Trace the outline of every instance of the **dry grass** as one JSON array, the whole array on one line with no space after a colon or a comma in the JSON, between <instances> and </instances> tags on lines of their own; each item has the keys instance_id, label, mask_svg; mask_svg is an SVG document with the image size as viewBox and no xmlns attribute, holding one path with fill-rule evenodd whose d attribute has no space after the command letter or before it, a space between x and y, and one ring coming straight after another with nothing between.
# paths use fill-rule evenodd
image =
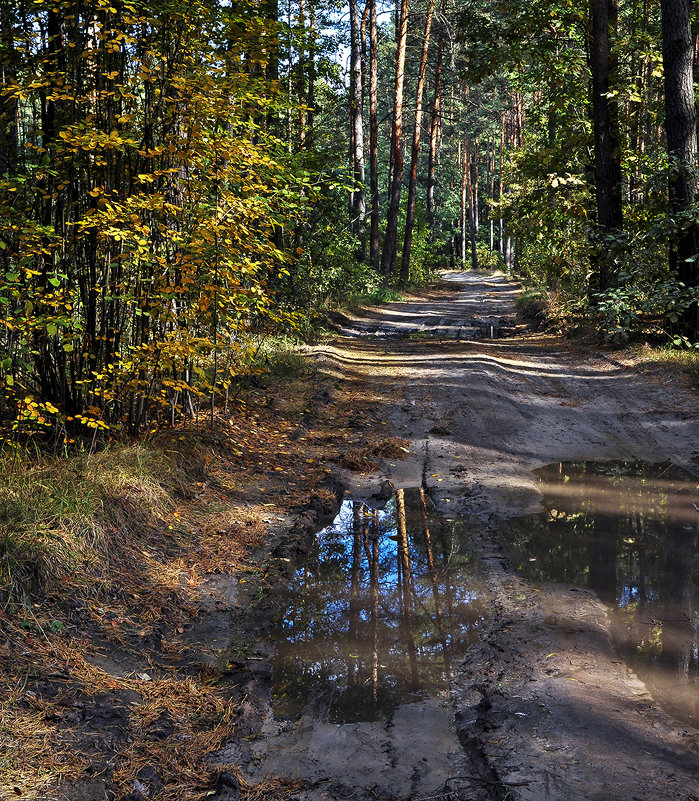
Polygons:
<instances>
[{"instance_id":1,"label":"dry grass","mask_svg":"<svg viewBox=\"0 0 699 801\"><path fill-rule=\"evenodd\" d=\"M307 375L246 393L245 402L219 421L215 432L203 423L198 430L169 432L146 444L115 446L104 452L70 458L0 459L0 733L0 797L70 799L74 784L92 775L104 776L118 796L132 792L142 770L154 766L164 782L156 796L163 801L207 798L223 769L235 774L235 766L215 765L210 758L234 733L235 703L217 682L219 669L205 666L186 634L189 622L214 603L199 586L211 574L228 574L236 583L243 574L251 587L262 570L251 561L251 553L263 548L269 536L267 517L305 505L313 493L328 508L336 502L335 494L322 486L339 451L365 468L371 460L402 458L408 443L383 436L379 421L360 426L373 400L320 391L315 402ZM298 788L297 783L271 779L255 786L241 785L241 797L250 801L282 801ZM121 711L116 735L99 720L106 694ZM307 415L314 423L299 427Z\"/></svg>"},{"instance_id":2,"label":"dry grass","mask_svg":"<svg viewBox=\"0 0 699 801\"><path fill-rule=\"evenodd\" d=\"M669 367L678 368L687 374L693 385L699 386L699 350L695 349L675 349L667 347L653 347L649 345L643 345L639 350L639 357L642 362L648 362L665 365Z\"/></svg>"},{"instance_id":3,"label":"dry grass","mask_svg":"<svg viewBox=\"0 0 699 801\"><path fill-rule=\"evenodd\" d=\"M178 487L185 478L167 454L139 445L110 449L99 454L79 455L69 460L56 457L18 460L16 456L6 456L0 460L0 473L3 479L0 485L0 594L19 600L41 591L50 591L69 578L93 573L96 563L113 550L113 540L120 530L137 529L154 522L163 523L171 505L173 487Z\"/></svg>"},{"instance_id":4,"label":"dry grass","mask_svg":"<svg viewBox=\"0 0 699 801\"><path fill-rule=\"evenodd\" d=\"M337 461L340 465L355 472L368 473L378 469L379 465L376 459L402 459L407 455L409 442L395 437L385 437L357 448L346 450L338 456Z\"/></svg>"}]
</instances>

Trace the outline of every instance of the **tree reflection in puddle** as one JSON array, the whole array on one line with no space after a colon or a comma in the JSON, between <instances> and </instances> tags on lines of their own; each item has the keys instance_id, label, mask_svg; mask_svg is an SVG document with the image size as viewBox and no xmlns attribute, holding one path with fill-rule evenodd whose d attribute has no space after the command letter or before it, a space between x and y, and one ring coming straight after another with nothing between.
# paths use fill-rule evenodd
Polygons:
<instances>
[{"instance_id":1,"label":"tree reflection in puddle","mask_svg":"<svg viewBox=\"0 0 699 801\"><path fill-rule=\"evenodd\" d=\"M612 632L618 648L628 663L675 716L696 726L699 722L699 494L698 481L674 465L633 462L570 462L550 465L535 472L540 476L543 513L509 522L505 529L509 544L508 553L521 575L531 580L569 583L593 589L612 610Z\"/></svg>"},{"instance_id":2,"label":"tree reflection in puddle","mask_svg":"<svg viewBox=\"0 0 699 801\"><path fill-rule=\"evenodd\" d=\"M382 720L398 706L424 696L445 693L453 659L476 640L483 617L483 594L468 548L468 536L463 522L438 518L428 514L429 500L421 490L399 490L383 510L372 510L362 503L346 500L333 524L319 533L315 547L303 566L296 571L286 596L279 601L281 611L274 636L277 651L273 662L274 706L277 717L296 717L309 709L335 723Z\"/></svg>"}]
</instances>

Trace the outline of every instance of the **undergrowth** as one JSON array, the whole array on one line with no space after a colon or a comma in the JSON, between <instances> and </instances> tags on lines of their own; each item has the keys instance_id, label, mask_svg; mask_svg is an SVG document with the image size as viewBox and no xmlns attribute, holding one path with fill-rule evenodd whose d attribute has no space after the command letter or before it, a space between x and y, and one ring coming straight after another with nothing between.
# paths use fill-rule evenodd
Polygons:
<instances>
[{"instance_id":1,"label":"undergrowth","mask_svg":"<svg viewBox=\"0 0 699 801\"><path fill-rule=\"evenodd\" d=\"M69 458L58 456L40 456L33 458L14 453L0 455L0 583L0 594L7 599L25 599L40 588L46 591L80 571L90 571L90 567L104 550L109 533L119 526L136 522L123 519L128 509L132 509L137 520L145 509L157 518L164 516L171 505L168 493L183 486L184 473L169 453L149 445L137 444L111 447L99 453L74 455Z\"/></svg>"},{"instance_id":2,"label":"undergrowth","mask_svg":"<svg viewBox=\"0 0 699 801\"><path fill-rule=\"evenodd\" d=\"M639 349L639 354L642 360L648 362L659 363L678 368L687 374L694 385L699 386L699 350L695 349L679 349L668 346L661 347L644 344Z\"/></svg>"}]
</instances>

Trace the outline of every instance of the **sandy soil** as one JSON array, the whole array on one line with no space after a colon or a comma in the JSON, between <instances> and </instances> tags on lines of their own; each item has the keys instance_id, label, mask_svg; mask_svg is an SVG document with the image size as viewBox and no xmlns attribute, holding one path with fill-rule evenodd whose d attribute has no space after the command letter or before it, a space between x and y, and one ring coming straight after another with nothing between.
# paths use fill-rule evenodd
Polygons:
<instances>
[{"instance_id":1,"label":"sandy soil","mask_svg":"<svg viewBox=\"0 0 699 801\"><path fill-rule=\"evenodd\" d=\"M336 468L337 479L357 498L376 499L392 487L427 486L441 513L471 515L483 525L478 547L491 597L489 618L481 644L472 647L452 682L451 700L404 706L389 724L331 725L312 714L293 724L274 721L261 683L250 683L247 710L241 717L254 739L233 743L223 757L241 763L251 779L273 772L310 783L292 798L314 801L337 798L428 799L586 799L642 801L699 798L699 732L674 722L658 707L644 685L623 664L610 645L606 607L592 593L558 585L535 587L516 576L503 556L497 538L498 522L537 507L538 496L531 469L559 460L592 459L668 460L699 475L699 403L684 379L660 369L640 371L630 357L573 345L560 337L528 331L515 325L514 304L518 288L501 276L452 273L444 289L337 321L342 335L314 349L315 356L340 393L373 398L373 409L388 433L410 441L410 456L369 477ZM507 336L491 340L470 340L474 333L489 325Z\"/></svg>"}]
</instances>

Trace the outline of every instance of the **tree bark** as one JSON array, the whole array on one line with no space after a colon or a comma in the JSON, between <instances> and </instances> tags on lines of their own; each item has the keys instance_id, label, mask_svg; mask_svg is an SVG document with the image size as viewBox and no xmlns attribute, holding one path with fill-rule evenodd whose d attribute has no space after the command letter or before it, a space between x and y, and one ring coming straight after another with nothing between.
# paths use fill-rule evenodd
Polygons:
<instances>
[{"instance_id":1,"label":"tree bark","mask_svg":"<svg viewBox=\"0 0 699 801\"><path fill-rule=\"evenodd\" d=\"M696 198L697 190L696 168L697 158L696 113L693 86L693 42L691 28L691 0L661 0L666 129L668 153L672 161L669 184L669 195L672 212L676 217L687 211ZM699 286L699 267L696 257L699 252L699 231L695 222L684 223L676 218L670 249L670 268L679 281L690 287ZM678 322L677 331L695 339L699 331L698 310L697 304L693 304Z\"/></svg>"},{"instance_id":2,"label":"tree bark","mask_svg":"<svg viewBox=\"0 0 699 801\"><path fill-rule=\"evenodd\" d=\"M361 18L358 4L358 0L350 0L351 53L350 58L351 67L350 84L350 112L352 131L352 162L351 167L353 187L353 197L351 226L359 235L361 246L361 258L364 259L364 228L366 213L364 145L363 122L363 101L360 34L361 28Z\"/></svg>"},{"instance_id":3,"label":"tree bark","mask_svg":"<svg viewBox=\"0 0 699 801\"><path fill-rule=\"evenodd\" d=\"M423 37L421 56L416 88L416 101L414 125L412 143L404 239L401 268L401 283L408 283L410 275L410 263L415 211L418 165L422 128L423 100L432 23L434 14L434 0L428 0Z\"/></svg>"},{"instance_id":4,"label":"tree bark","mask_svg":"<svg viewBox=\"0 0 699 801\"><path fill-rule=\"evenodd\" d=\"M370 265L378 272L380 264L379 215L378 155L378 41L376 0L367 0L370 4L369 19L370 53L369 80L369 112L370 134L369 153L371 210L370 229Z\"/></svg>"},{"instance_id":5,"label":"tree bark","mask_svg":"<svg viewBox=\"0 0 699 801\"><path fill-rule=\"evenodd\" d=\"M434 241L435 216L436 206L435 201L436 167L441 109L441 81L443 61L444 41L443 34L440 34L438 42L437 60L435 69L434 86L430 132L427 178L427 218L430 229L430 239Z\"/></svg>"},{"instance_id":6,"label":"tree bark","mask_svg":"<svg viewBox=\"0 0 699 801\"><path fill-rule=\"evenodd\" d=\"M381 270L386 280L391 274L396 258L398 222L401 194L404 161L403 146L403 108L405 81L405 67L407 44L409 0L401 0L398 24L393 122L392 131L392 173L390 185L386 230L382 251Z\"/></svg>"},{"instance_id":7,"label":"tree bark","mask_svg":"<svg viewBox=\"0 0 699 801\"><path fill-rule=\"evenodd\" d=\"M474 188L472 178L474 158L471 154L468 138L466 138L464 149L464 169L466 176L466 184L469 238L470 242L471 266L473 270L478 270L478 265L476 247L476 232L475 219L474 196Z\"/></svg>"},{"instance_id":8,"label":"tree bark","mask_svg":"<svg viewBox=\"0 0 699 801\"><path fill-rule=\"evenodd\" d=\"M499 239L498 240L499 250L504 260L505 255L504 240L504 221L502 215L503 181L504 156L505 144L505 117L503 113L501 123L500 147L499 160L498 193L498 201L500 205L500 214L498 222Z\"/></svg>"},{"instance_id":9,"label":"tree bark","mask_svg":"<svg viewBox=\"0 0 699 801\"><path fill-rule=\"evenodd\" d=\"M619 139L619 112L617 100L608 94L616 88L618 65L614 50L610 43L610 33L615 36L618 22L618 0L592 0L592 36L590 52L592 79L592 100L594 143L594 162L597 227L593 243L593 275L591 282L591 291L603 291L616 283L616 269L613 262L603 254L607 247L598 239L622 228L623 222L621 161Z\"/></svg>"}]
</instances>

